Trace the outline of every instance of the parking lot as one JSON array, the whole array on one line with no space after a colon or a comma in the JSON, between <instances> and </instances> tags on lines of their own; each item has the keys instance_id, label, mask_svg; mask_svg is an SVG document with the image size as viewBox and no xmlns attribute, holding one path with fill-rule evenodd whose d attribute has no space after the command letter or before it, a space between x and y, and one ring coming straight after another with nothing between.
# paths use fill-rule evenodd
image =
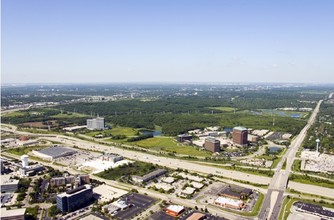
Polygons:
<instances>
[{"instance_id":1,"label":"parking lot","mask_svg":"<svg viewBox=\"0 0 334 220\"><path fill-rule=\"evenodd\" d=\"M123 201L124 199L129 205L130 203L130 207L124 210L118 212L114 217L118 219L131 219L136 215L147 209L152 205L154 204L156 200L148 196L142 195L136 193L132 193L122 197Z\"/></svg>"}]
</instances>

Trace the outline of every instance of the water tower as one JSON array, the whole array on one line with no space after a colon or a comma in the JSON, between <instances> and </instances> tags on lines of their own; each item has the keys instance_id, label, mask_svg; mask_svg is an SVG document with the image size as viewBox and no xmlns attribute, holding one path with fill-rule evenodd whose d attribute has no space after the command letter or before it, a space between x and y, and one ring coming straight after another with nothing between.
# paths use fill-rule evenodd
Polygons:
<instances>
[{"instance_id":1,"label":"water tower","mask_svg":"<svg viewBox=\"0 0 334 220\"><path fill-rule=\"evenodd\" d=\"M22 164L22 168L24 168L28 167L28 155L23 155L21 156Z\"/></svg>"},{"instance_id":2,"label":"water tower","mask_svg":"<svg viewBox=\"0 0 334 220\"><path fill-rule=\"evenodd\" d=\"M316 139L316 145L317 143L316 148L316 152L319 152L319 146L320 140L318 139Z\"/></svg>"}]
</instances>

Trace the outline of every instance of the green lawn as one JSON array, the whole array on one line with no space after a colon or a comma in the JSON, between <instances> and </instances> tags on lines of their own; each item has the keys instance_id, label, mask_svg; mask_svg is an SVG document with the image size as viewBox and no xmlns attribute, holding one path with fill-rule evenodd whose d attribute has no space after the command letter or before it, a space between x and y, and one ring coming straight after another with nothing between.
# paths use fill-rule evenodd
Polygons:
<instances>
[{"instance_id":1,"label":"green lawn","mask_svg":"<svg viewBox=\"0 0 334 220\"><path fill-rule=\"evenodd\" d=\"M106 137L112 135L114 136L119 135L124 135L128 137L137 136L138 132L138 129L136 129L128 127L113 127L113 128L109 130L99 131L93 131L85 134L85 135L93 137L96 135L101 134L105 135Z\"/></svg>"},{"instance_id":2,"label":"green lawn","mask_svg":"<svg viewBox=\"0 0 334 220\"><path fill-rule=\"evenodd\" d=\"M59 118L85 118L89 117L88 115L79 113L70 113L64 114L58 113L60 114L57 114L50 117Z\"/></svg>"},{"instance_id":3,"label":"green lawn","mask_svg":"<svg viewBox=\"0 0 334 220\"><path fill-rule=\"evenodd\" d=\"M193 156L210 156L211 154L210 152L204 151L200 151L195 147L190 146L186 145L183 145L177 142L174 138L168 137L153 137L155 138L144 139L146 140L141 140L136 142L132 142L132 144L136 145L143 148L159 151L172 152L177 154L181 154Z\"/></svg>"},{"instance_id":4,"label":"green lawn","mask_svg":"<svg viewBox=\"0 0 334 220\"><path fill-rule=\"evenodd\" d=\"M230 107L210 107L210 109L223 111L224 112L233 112L234 110L238 110L237 109Z\"/></svg>"},{"instance_id":5,"label":"green lawn","mask_svg":"<svg viewBox=\"0 0 334 220\"><path fill-rule=\"evenodd\" d=\"M330 188L334 189L334 180L332 181L324 179L318 178L311 176L306 175L290 174L289 179L290 181L299 182L301 183L314 185L322 187Z\"/></svg>"},{"instance_id":6,"label":"green lawn","mask_svg":"<svg viewBox=\"0 0 334 220\"><path fill-rule=\"evenodd\" d=\"M33 147L25 147L13 148L6 151L6 152L16 155L20 156L26 154L27 154L32 151L35 150L44 149L42 148L46 148L49 146L35 146Z\"/></svg>"},{"instance_id":7,"label":"green lawn","mask_svg":"<svg viewBox=\"0 0 334 220\"><path fill-rule=\"evenodd\" d=\"M142 176L158 168L158 167L150 163L140 162L141 161L136 161L136 162L114 168L111 168L100 173L96 174L98 176L102 178L114 180L116 180L123 176L128 176L135 175Z\"/></svg>"},{"instance_id":8,"label":"green lawn","mask_svg":"<svg viewBox=\"0 0 334 220\"><path fill-rule=\"evenodd\" d=\"M25 115L25 113L24 112L16 111L15 112L11 112L7 113L4 114L5 117L20 117Z\"/></svg>"}]
</instances>

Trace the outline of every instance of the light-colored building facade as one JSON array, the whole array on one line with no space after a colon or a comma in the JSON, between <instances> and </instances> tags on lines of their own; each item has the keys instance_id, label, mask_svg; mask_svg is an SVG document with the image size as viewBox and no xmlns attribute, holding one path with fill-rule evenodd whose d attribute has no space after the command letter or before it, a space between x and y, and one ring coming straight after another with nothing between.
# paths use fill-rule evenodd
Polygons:
<instances>
[{"instance_id":1,"label":"light-colored building facade","mask_svg":"<svg viewBox=\"0 0 334 220\"><path fill-rule=\"evenodd\" d=\"M87 129L92 130L104 130L105 128L105 123L104 118L100 117L96 117L98 118L88 119L87 120Z\"/></svg>"}]
</instances>

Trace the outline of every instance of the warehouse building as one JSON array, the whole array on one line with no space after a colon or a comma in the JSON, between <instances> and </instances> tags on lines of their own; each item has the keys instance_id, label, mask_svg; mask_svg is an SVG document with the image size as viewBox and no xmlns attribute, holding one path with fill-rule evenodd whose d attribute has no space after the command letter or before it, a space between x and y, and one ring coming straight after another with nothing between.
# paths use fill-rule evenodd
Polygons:
<instances>
[{"instance_id":1,"label":"warehouse building","mask_svg":"<svg viewBox=\"0 0 334 220\"><path fill-rule=\"evenodd\" d=\"M158 169L154 171L144 175L145 176L135 176L137 175L132 176L132 180L138 183L144 183L154 179L155 178L160 176L166 173L168 171L164 169Z\"/></svg>"},{"instance_id":2,"label":"warehouse building","mask_svg":"<svg viewBox=\"0 0 334 220\"><path fill-rule=\"evenodd\" d=\"M35 150L31 152L36 156L46 160L53 160L57 158L62 157L69 156L74 154L78 152L69 148L57 146L53 146L53 147L46 148L39 150Z\"/></svg>"}]
</instances>

